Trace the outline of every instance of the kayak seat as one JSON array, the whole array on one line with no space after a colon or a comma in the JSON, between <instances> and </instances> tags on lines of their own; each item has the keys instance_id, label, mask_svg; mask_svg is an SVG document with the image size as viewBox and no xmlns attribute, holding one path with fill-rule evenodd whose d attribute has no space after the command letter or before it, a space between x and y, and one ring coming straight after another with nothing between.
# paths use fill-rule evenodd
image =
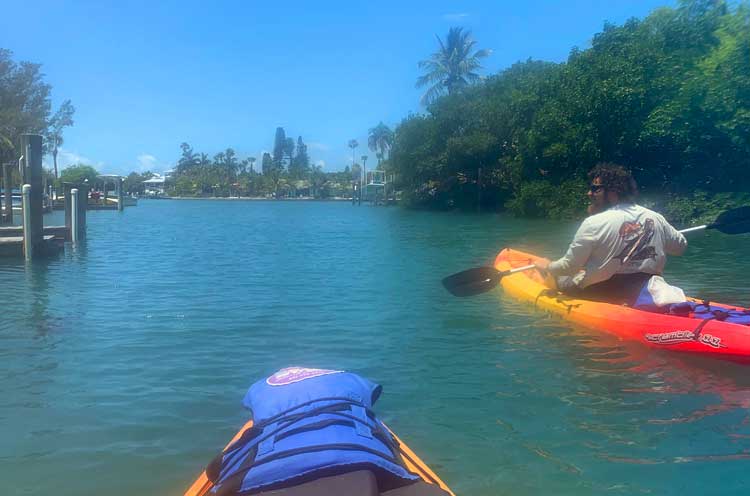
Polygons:
<instances>
[{"instance_id":1,"label":"kayak seat","mask_svg":"<svg viewBox=\"0 0 750 496\"><path fill-rule=\"evenodd\" d=\"M322 478L302 484L296 486L256 493L257 496L348 496L449 496L446 492L436 485L420 481L395 489L379 493L377 479L374 473L368 470L359 470L357 471Z\"/></svg>"},{"instance_id":2,"label":"kayak seat","mask_svg":"<svg viewBox=\"0 0 750 496\"><path fill-rule=\"evenodd\" d=\"M327 477L323 477L309 482L286 488L261 492L256 494L259 496L322 496L345 495L379 496L377 480L373 472L366 470L360 470Z\"/></svg>"}]
</instances>

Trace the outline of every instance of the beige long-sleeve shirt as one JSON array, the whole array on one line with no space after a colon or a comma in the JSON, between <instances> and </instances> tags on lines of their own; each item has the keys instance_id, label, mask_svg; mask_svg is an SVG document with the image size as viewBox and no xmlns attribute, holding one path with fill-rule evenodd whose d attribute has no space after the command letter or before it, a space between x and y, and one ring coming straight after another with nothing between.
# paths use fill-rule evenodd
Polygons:
<instances>
[{"instance_id":1,"label":"beige long-sleeve shirt","mask_svg":"<svg viewBox=\"0 0 750 496\"><path fill-rule=\"evenodd\" d=\"M640 272L660 275L664 269L667 255L681 255L687 247L686 238L667 222L662 215L636 204L618 204L601 213L593 215L583 221L565 255L549 265L549 271L555 276L573 276L575 284L581 288L606 280L619 273L635 273Z\"/></svg>"}]
</instances>

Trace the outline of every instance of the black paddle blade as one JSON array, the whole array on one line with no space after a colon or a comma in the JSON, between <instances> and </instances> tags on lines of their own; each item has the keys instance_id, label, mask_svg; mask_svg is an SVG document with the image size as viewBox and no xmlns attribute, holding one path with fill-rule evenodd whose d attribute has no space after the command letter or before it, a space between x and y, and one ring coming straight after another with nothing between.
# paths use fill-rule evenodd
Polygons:
<instances>
[{"instance_id":1,"label":"black paddle blade","mask_svg":"<svg viewBox=\"0 0 750 496\"><path fill-rule=\"evenodd\" d=\"M708 229L715 229L725 234L740 234L750 232L750 206L744 206L728 210L719 215L713 223L707 226Z\"/></svg>"},{"instance_id":2,"label":"black paddle blade","mask_svg":"<svg viewBox=\"0 0 750 496\"><path fill-rule=\"evenodd\" d=\"M504 273L499 271L492 267L477 267L460 272L449 276L443 279L442 283L447 290L455 296L463 297L470 296L486 292L496 287Z\"/></svg>"}]
</instances>

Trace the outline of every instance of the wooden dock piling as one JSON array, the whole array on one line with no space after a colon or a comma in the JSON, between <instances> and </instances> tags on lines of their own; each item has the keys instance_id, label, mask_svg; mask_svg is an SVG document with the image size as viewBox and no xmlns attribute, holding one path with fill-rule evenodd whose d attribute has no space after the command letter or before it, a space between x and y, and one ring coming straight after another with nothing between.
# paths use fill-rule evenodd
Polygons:
<instances>
[{"instance_id":1,"label":"wooden dock piling","mask_svg":"<svg viewBox=\"0 0 750 496\"><path fill-rule=\"evenodd\" d=\"M12 189L12 169L13 163L6 163L2 165L2 169L4 193L4 209L0 216L0 223L11 224L13 223Z\"/></svg>"},{"instance_id":2,"label":"wooden dock piling","mask_svg":"<svg viewBox=\"0 0 750 496\"><path fill-rule=\"evenodd\" d=\"M31 192L32 186L28 184L24 184L22 188L23 236L23 251L25 259L28 261L32 260L34 255L35 245L33 242L33 237L31 233L33 232L32 223Z\"/></svg>"},{"instance_id":3,"label":"wooden dock piling","mask_svg":"<svg viewBox=\"0 0 750 496\"><path fill-rule=\"evenodd\" d=\"M63 183L64 195L65 225L67 232L66 237L66 241L74 241L73 230L73 219L72 190L77 188L79 200L77 204L77 226L76 241L84 240L86 236L86 215L88 200L89 187L86 185L78 185L66 182Z\"/></svg>"},{"instance_id":4,"label":"wooden dock piling","mask_svg":"<svg viewBox=\"0 0 750 496\"><path fill-rule=\"evenodd\" d=\"M25 134L20 137L24 156L22 174L22 183L29 186L29 203L24 206L24 219L26 219L28 206L28 226L24 225L24 239L28 238L31 248L31 254L40 253L44 241L43 234L43 213L42 148L42 136L34 134Z\"/></svg>"},{"instance_id":5,"label":"wooden dock piling","mask_svg":"<svg viewBox=\"0 0 750 496\"><path fill-rule=\"evenodd\" d=\"M124 209L123 178L119 176L116 180L116 190L118 202L118 211L122 212Z\"/></svg>"},{"instance_id":6,"label":"wooden dock piling","mask_svg":"<svg viewBox=\"0 0 750 496\"><path fill-rule=\"evenodd\" d=\"M66 226L43 227L43 205L44 185L42 165L42 135L26 134L21 136L21 151L18 163L22 178L22 226L0 226L0 256L23 257L28 261L57 253L63 248L62 236L70 240L70 218L66 214ZM3 180L6 192L6 206L4 218L12 220L12 189L11 178L14 164L5 164L3 168ZM86 199L88 195L88 185L79 186L83 199L78 207L77 239L85 239L86 219ZM65 200L70 201L69 193Z\"/></svg>"},{"instance_id":7,"label":"wooden dock piling","mask_svg":"<svg viewBox=\"0 0 750 496\"><path fill-rule=\"evenodd\" d=\"M66 231L67 231L65 239L67 241L72 241L72 194L71 192L74 186L72 183L67 182L63 182L64 213Z\"/></svg>"},{"instance_id":8,"label":"wooden dock piling","mask_svg":"<svg viewBox=\"0 0 750 496\"><path fill-rule=\"evenodd\" d=\"M75 243L79 242L79 235L80 231L79 226L79 215L80 211L79 204L79 190L76 188L72 188L70 192L71 200L71 226L70 233L72 242Z\"/></svg>"}]
</instances>

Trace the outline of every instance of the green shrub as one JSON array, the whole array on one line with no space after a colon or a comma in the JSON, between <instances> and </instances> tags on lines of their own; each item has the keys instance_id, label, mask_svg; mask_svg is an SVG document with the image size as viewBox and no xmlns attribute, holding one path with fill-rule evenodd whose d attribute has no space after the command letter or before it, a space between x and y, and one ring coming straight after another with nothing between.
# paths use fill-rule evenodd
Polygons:
<instances>
[{"instance_id":1,"label":"green shrub","mask_svg":"<svg viewBox=\"0 0 750 496\"><path fill-rule=\"evenodd\" d=\"M672 223L679 226L698 225L712 222L719 214L728 209L750 204L750 193L727 192L723 193L713 193L699 190L687 195L670 194L657 200L651 199L643 199L643 204L660 212Z\"/></svg>"},{"instance_id":2,"label":"green shrub","mask_svg":"<svg viewBox=\"0 0 750 496\"><path fill-rule=\"evenodd\" d=\"M547 181L534 181L521 184L516 191L512 199L506 202L506 208L517 216L559 219L581 217L588 203L586 194L587 184L581 180L568 180L559 185L555 185Z\"/></svg>"},{"instance_id":3,"label":"green shrub","mask_svg":"<svg viewBox=\"0 0 750 496\"><path fill-rule=\"evenodd\" d=\"M77 164L63 169L60 173L60 177L58 181L58 185L61 189L63 182L71 183L76 186L81 186L87 183L91 188L97 180L99 174L97 170L90 166L81 164Z\"/></svg>"}]
</instances>

